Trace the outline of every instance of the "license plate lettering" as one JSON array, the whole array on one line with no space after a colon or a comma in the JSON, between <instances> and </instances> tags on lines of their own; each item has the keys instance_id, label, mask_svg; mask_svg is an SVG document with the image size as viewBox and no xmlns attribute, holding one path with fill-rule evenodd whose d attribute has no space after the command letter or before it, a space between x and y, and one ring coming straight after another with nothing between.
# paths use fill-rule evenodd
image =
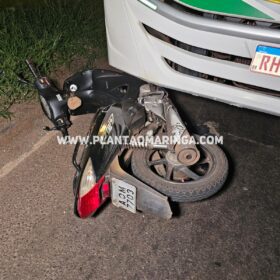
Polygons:
<instances>
[{"instance_id":1,"label":"license plate lettering","mask_svg":"<svg viewBox=\"0 0 280 280\"><path fill-rule=\"evenodd\" d=\"M124 187L119 186L119 194L118 199L119 197L119 203L120 203L126 207L129 208L129 207L133 208L134 205L133 201L134 199L133 195L128 194L130 193L128 192L132 192L132 194L134 194L135 193L130 190L122 188Z\"/></svg>"},{"instance_id":2,"label":"license plate lettering","mask_svg":"<svg viewBox=\"0 0 280 280\"><path fill-rule=\"evenodd\" d=\"M258 46L257 48L255 57L252 62L251 67L251 71L267 74L271 75L280 76L280 48L268 47L262 46Z\"/></svg>"},{"instance_id":3,"label":"license plate lettering","mask_svg":"<svg viewBox=\"0 0 280 280\"><path fill-rule=\"evenodd\" d=\"M136 188L133 186L127 183L120 180L114 178L113 180L112 178L112 201L115 206L123 208L131 212L136 213Z\"/></svg>"}]
</instances>

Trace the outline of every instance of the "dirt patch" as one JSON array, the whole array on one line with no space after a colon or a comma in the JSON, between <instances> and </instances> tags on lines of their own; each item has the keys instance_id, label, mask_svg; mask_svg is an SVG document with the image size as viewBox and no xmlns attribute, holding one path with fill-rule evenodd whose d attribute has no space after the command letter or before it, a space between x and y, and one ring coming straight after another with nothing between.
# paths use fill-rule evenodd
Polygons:
<instances>
[{"instance_id":1,"label":"dirt patch","mask_svg":"<svg viewBox=\"0 0 280 280\"><path fill-rule=\"evenodd\" d=\"M55 70L51 75L51 79L55 81L57 85L61 88L63 87L63 82L72 75L78 71L80 71L85 70L85 66L87 62L88 61L84 58L80 57L74 59L69 65L61 67ZM113 68L109 66L107 57L103 57L105 58L100 58L95 61L91 67L88 67L88 69L95 68L107 69L111 69Z\"/></svg>"}]
</instances>

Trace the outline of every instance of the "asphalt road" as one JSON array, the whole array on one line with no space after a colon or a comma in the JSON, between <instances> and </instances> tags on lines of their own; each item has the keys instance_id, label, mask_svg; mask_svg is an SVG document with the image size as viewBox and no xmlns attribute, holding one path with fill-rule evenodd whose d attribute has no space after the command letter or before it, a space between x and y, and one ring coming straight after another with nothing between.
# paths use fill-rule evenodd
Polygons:
<instances>
[{"instance_id":1,"label":"asphalt road","mask_svg":"<svg viewBox=\"0 0 280 280\"><path fill-rule=\"evenodd\" d=\"M169 221L142 214L134 215L109 204L96 219L79 220L73 214L72 177L75 172L70 162L74 146L58 146L55 135L47 136L41 129L47 122L43 117L38 104L28 104L15 107L15 119L10 123L0 121L0 241L0 279L147 279L230 279L275 280L280 278L280 183L279 168L280 164L279 119L274 117L192 97L185 98L179 97L179 106L188 108L188 119L190 123L209 124L225 137L224 148L230 156L231 168L230 177L222 192L208 200L197 203L180 205L180 211L178 216ZM86 116L75 120L71 134L86 133L91 116Z\"/></svg>"}]
</instances>

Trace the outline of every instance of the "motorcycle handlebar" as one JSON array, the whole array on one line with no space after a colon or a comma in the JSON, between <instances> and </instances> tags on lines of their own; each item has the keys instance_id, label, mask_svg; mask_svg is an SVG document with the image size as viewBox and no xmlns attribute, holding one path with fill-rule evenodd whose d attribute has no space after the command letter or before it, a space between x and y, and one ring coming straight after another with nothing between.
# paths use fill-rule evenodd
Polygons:
<instances>
[{"instance_id":1,"label":"motorcycle handlebar","mask_svg":"<svg viewBox=\"0 0 280 280\"><path fill-rule=\"evenodd\" d=\"M25 60L27 61L25 61L32 74L35 78L36 79L38 79L40 77L40 73L38 73L37 69L35 67L32 62L33 61L31 61L27 59Z\"/></svg>"}]
</instances>

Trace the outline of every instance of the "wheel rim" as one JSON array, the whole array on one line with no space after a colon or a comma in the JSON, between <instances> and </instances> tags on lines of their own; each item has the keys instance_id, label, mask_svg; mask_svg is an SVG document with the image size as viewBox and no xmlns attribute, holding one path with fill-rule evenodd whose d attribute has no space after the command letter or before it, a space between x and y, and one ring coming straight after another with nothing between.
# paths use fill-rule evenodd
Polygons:
<instances>
[{"instance_id":1,"label":"wheel rim","mask_svg":"<svg viewBox=\"0 0 280 280\"><path fill-rule=\"evenodd\" d=\"M161 150L154 150L146 152L146 163L150 170L156 175L167 181L171 182L182 183L186 183L200 180L211 174L214 169L215 165L215 161L213 156L205 146L199 147L201 153L201 157L199 161L195 165L191 166L187 166L182 164L178 161L173 159L169 152Z\"/></svg>"}]
</instances>

